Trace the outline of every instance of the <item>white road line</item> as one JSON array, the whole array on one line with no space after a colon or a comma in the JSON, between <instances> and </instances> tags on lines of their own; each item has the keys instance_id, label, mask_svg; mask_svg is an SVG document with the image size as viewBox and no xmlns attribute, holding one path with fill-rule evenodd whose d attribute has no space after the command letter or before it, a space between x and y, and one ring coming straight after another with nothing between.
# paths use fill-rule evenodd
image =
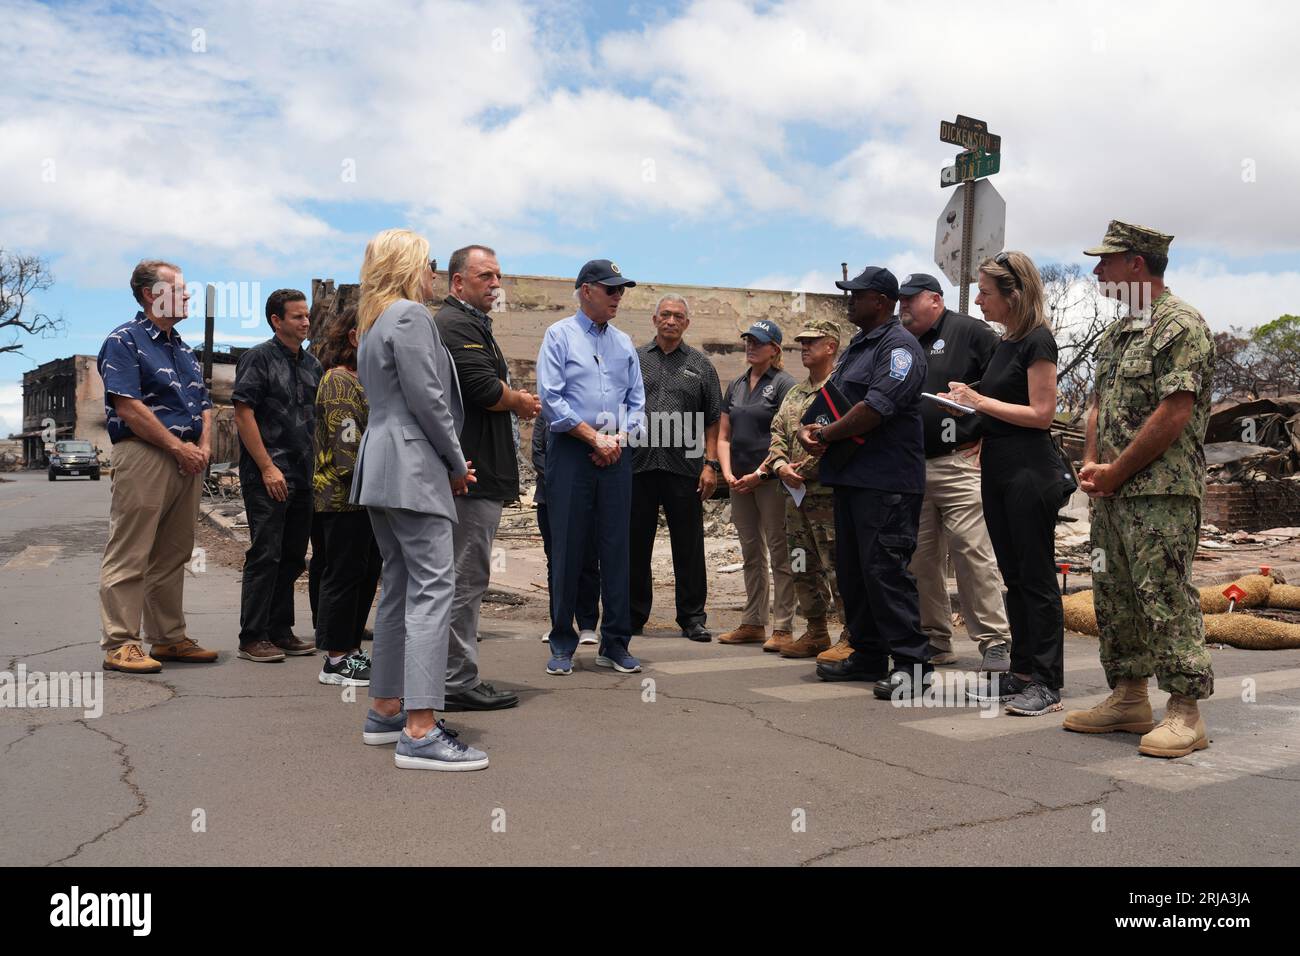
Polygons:
<instances>
[{"instance_id":1,"label":"white road line","mask_svg":"<svg viewBox=\"0 0 1300 956\"><path fill-rule=\"evenodd\" d=\"M871 685L859 683L842 683L817 681L816 683L806 683L773 687L753 688L752 692L790 702L806 702L872 695Z\"/></svg>"},{"instance_id":2,"label":"white road line","mask_svg":"<svg viewBox=\"0 0 1300 956\"><path fill-rule=\"evenodd\" d=\"M1168 792L1177 792L1236 780L1242 777L1272 774L1300 765L1300 748L1295 745L1295 724L1289 726L1270 736L1285 737L1286 743L1232 734L1217 736L1210 726L1211 746L1207 749L1182 758L1166 760L1142 756L1136 752L1136 739L1130 753L1114 759L1081 767L1089 772L1113 777Z\"/></svg>"},{"instance_id":3,"label":"white road line","mask_svg":"<svg viewBox=\"0 0 1300 956\"><path fill-rule=\"evenodd\" d=\"M22 570L42 568L47 567L58 558L62 550L62 546L28 546L23 551L19 552L9 559L4 566L4 570Z\"/></svg>"},{"instance_id":4,"label":"white road line","mask_svg":"<svg viewBox=\"0 0 1300 956\"><path fill-rule=\"evenodd\" d=\"M804 660L783 658L778 654L768 654L757 656L733 657L720 659L716 658L659 662L650 665L653 670L663 673L676 675L750 670L767 668L804 665L806 667L811 664L811 659Z\"/></svg>"},{"instance_id":5,"label":"white road line","mask_svg":"<svg viewBox=\"0 0 1300 956\"><path fill-rule=\"evenodd\" d=\"M1097 694L1084 697L1064 699L1062 711L1041 717L1023 717L1001 714L996 718L981 718L977 708L951 710L950 714L914 721L903 722L903 726L959 740L981 740L1047 729L1059 729L1065 712L1075 709L1085 709L1105 699L1109 694ZM1216 680L1216 695L1206 703L1227 699L1240 701L1245 679L1254 679L1257 696L1272 690L1286 690L1300 688L1300 667L1231 677L1222 677ZM1158 713L1164 695L1152 685L1151 692Z\"/></svg>"}]
</instances>

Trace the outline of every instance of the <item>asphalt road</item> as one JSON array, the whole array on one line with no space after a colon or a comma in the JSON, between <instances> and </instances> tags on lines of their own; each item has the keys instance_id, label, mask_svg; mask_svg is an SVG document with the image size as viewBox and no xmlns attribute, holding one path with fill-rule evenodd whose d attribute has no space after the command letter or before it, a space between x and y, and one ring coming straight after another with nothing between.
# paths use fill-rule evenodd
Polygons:
<instances>
[{"instance_id":1,"label":"asphalt road","mask_svg":"<svg viewBox=\"0 0 1300 956\"><path fill-rule=\"evenodd\" d=\"M216 665L171 665L156 676L104 675L104 713L87 719L79 709L0 707L0 865L417 864L1011 865L1294 865L1300 857L1293 835L1300 755L1300 651L1214 650L1219 690L1204 708L1213 746L1193 757L1171 762L1140 757L1130 735L1081 736L1062 732L1059 718L983 717L972 707L902 709L872 699L867 687L822 684L809 663L784 661L753 648L691 644L668 631L633 641L646 673L621 677L592 667L593 648L583 648L573 677L548 677L536 621L541 608L513 609L483 619L482 673L523 696L517 710L449 716L464 739L490 753L491 768L474 774L419 773L394 769L390 749L361 745L365 692L354 702L316 680L317 658L260 666L235 658L239 588L237 572L211 561L186 581L190 636L223 652ZM41 472L0 485L0 669L98 672L98 565L107 529L109 482L47 481ZM1102 697L1106 691L1092 638L1070 637L1066 643L1067 699ZM298 633L308 634L306 595L301 596ZM737 612L724 609L710 623L735 624ZM973 647L963 652L963 667L978 663Z\"/></svg>"}]
</instances>

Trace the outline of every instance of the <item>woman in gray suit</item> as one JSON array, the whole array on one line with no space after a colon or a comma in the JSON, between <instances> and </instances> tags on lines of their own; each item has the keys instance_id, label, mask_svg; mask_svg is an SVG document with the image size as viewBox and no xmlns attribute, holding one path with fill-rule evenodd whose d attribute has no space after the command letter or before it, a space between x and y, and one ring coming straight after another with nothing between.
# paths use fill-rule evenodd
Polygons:
<instances>
[{"instance_id":1,"label":"woman in gray suit","mask_svg":"<svg viewBox=\"0 0 1300 956\"><path fill-rule=\"evenodd\" d=\"M366 505L383 559L383 590L376 614L370 689L372 703L362 735L367 744L396 743L395 763L399 768L455 771L487 768L487 755L458 741L435 713L444 707L450 612L454 587L453 523L457 518L452 495L464 493L474 476L456 438L464 417L453 364L424 302L433 299L433 276L427 241L409 230L387 230L374 237L367 246L361 271L358 374L370 403L370 417L357 454L351 503Z\"/></svg>"}]
</instances>

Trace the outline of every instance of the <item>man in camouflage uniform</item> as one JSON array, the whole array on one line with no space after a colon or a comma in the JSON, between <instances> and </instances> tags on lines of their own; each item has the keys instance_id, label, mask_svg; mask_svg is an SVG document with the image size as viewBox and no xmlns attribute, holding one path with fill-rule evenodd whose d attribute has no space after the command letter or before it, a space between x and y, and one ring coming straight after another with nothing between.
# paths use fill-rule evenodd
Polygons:
<instances>
[{"instance_id":1,"label":"man in camouflage uniform","mask_svg":"<svg viewBox=\"0 0 1300 956\"><path fill-rule=\"evenodd\" d=\"M1081 486L1092 498L1092 543L1097 559L1093 574L1102 663L1113 694L1095 708L1066 714L1065 729L1093 733L1124 731L1142 733L1139 753L1176 758L1209 746L1197 703L1213 693L1212 665L1205 643L1198 591L1190 584L1193 557L1197 548L1205 473L1204 440L1211 397L1214 345L1201 313L1166 289L1163 280L1172 235L1112 220L1101 245L1084 253L1101 257L1095 271L1104 294L1127 302L1130 315L1114 322L1098 344L1095 386L1089 414ZM1146 684L1151 674L1170 695L1165 717L1155 729Z\"/></svg>"},{"instance_id":2,"label":"man in camouflage uniform","mask_svg":"<svg viewBox=\"0 0 1300 956\"><path fill-rule=\"evenodd\" d=\"M798 608L807 620L807 630L795 640L773 636L763 646L764 651L779 651L783 657L843 660L852 650L845 630L835 648L831 647L826 618L832 606L841 622L846 618L835 580L834 490L818 482L819 460L805 451L796 438L802 417L831 374L841 337L840 327L831 319L810 319L794 338L800 343L802 363L809 370L809 378L791 388L772 420L770 452L759 470L775 475L789 486L803 485L804 497L797 507L792 496L786 499L786 528Z\"/></svg>"}]
</instances>

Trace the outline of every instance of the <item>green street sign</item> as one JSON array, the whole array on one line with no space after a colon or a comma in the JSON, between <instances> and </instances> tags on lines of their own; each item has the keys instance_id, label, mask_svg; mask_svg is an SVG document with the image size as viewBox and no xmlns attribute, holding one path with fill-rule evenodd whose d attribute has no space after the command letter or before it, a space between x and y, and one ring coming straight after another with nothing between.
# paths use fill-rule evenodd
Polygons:
<instances>
[{"instance_id":1,"label":"green street sign","mask_svg":"<svg viewBox=\"0 0 1300 956\"><path fill-rule=\"evenodd\" d=\"M955 165L941 169L941 187L951 186L966 180L979 179L998 173L1000 169L1001 152L991 153L973 150L960 153L955 160Z\"/></svg>"}]
</instances>

